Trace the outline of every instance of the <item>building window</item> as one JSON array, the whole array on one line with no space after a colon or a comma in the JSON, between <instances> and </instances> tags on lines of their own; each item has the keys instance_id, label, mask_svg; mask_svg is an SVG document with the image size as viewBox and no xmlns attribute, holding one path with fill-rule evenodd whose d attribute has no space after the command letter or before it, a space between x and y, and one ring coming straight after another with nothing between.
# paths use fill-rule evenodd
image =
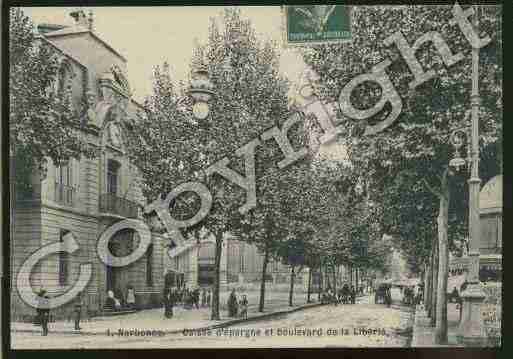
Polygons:
<instances>
[{"instance_id":1,"label":"building window","mask_svg":"<svg viewBox=\"0 0 513 359\"><path fill-rule=\"evenodd\" d=\"M62 251L59 254L59 285L62 286L68 285L69 279L69 253ZM72 239L68 236L72 236L71 232L67 230L61 229L60 234L59 242L64 243L66 239Z\"/></svg>"},{"instance_id":2,"label":"building window","mask_svg":"<svg viewBox=\"0 0 513 359\"><path fill-rule=\"evenodd\" d=\"M117 194L118 186L118 179L120 166L119 162L113 160L109 160L108 162L107 175L107 193L116 195Z\"/></svg>"},{"instance_id":3,"label":"building window","mask_svg":"<svg viewBox=\"0 0 513 359\"><path fill-rule=\"evenodd\" d=\"M153 285L152 265L153 259L153 244L149 244L147 251L146 262L146 284L148 287L152 287Z\"/></svg>"},{"instance_id":4,"label":"building window","mask_svg":"<svg viewBox=\"0 0 513 359\"><path fill-rule=\"evenodd\" d=\"M55 201L61 204L72 206L74 202L74 200L76 189L76 173L74 173L73 168L74 161L70 160L61 164L60 166L56 166L55 181Z\"/></svg>"}]
</instances>

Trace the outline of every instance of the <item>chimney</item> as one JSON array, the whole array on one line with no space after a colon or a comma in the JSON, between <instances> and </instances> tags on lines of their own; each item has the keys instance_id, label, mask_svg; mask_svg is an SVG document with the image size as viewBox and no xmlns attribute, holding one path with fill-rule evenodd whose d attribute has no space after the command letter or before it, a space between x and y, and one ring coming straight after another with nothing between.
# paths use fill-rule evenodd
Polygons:
<instances>
[{"instance_id":1,"label":"chimney","mask_svg":"<svg viewBox=\"0 0 513 359\"><path fill-rule=\"evenodd\" d=\"M93 12L94 11L90 10L88 16L88 27L90 31L94 31L94 27L93 25L94 21L93 16Z\"/></svg>"},{"instance_id":2,"label":"chimney","mask_svg":"<svg viewBox=\"0 0 513 359\"><path fill-rule=\"evenodd\" d=\"M79 9L76 9L70 13L70 16L74 18L75 22L76 25L86 27L84 28L89 28L89 22L84 11L82 9L78 8Z\"/></svg>"}]
</instances>

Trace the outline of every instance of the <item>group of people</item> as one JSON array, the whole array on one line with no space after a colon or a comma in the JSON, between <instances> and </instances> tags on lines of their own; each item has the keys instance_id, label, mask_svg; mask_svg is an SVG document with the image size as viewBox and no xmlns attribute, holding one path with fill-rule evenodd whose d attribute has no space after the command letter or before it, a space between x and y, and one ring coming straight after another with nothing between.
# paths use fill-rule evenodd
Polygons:
<instances>
[{"instance_id":1,"label":"group of people","mask_svg":"<svg viewBox=\"0 0 513 359\"><path fill-rule=\"evenodd\" d=\"M242 294L242 298L238 301L237 295L235 289L232 289L227 303L228 309L228 315L231 317L235 317L239 316L247 320L248 303L247 296Z\"/></svg>"},{"instance_id":2,"label":"group of people","mask_svg":"<svg viewBox=\"0 0 513 359\"><path fill-rule=\"evenodd\" d=\"M165 308L164 314L166 318L171 318L173 315L173 307L178 304L183 305L184 309L188 309L210 307L211 301L211 290L203 288L196 288L192 290L188 288L165 288L163 295L164 308Z\"/></svg>"},{"instance_id":3,"label":"group of people","mask_svg":"<svg viewBox=\"0 0 513 359\"><path fill-rule=\"evenodd\" d=\"M355 304L356 300L356 294L357 292L354 285L349 286L348 284L344 284L343 286L336 291L332 290L331 287L328 287L327 291L322 294L321 299L321 303L333 303L336 305L340 303L343 304Z\"/></svg>"},{"instance_id":4,"label":"group of people","mask_svg":"<svg viewBox=\"0 0 513 359\"><path fill-rule=\"evenodd\" d=\"M50 299L45 289L41 289L38 294L37 301L38 299L38 306L36 310L36 323L41 324L42 332L43 337L48 335L48 324L50 320ZM74 300L73 309L74 329L78 331L82 328L80 328L81 315L82 317L83 297L81 291Z\"/></svg>"},{"instance_id":5,"label":"group of people","mask_svg":"<svg viewBox=\"0 0 513 359\"><path fill-rule=\"evenodd\" d=\"M423 300L423 286L424 285L420 284L419 285L411 286L407 286L403 288L402 287L403 300L402 300L404 304L409 305L415 305L420 304Z\"/></svg>"},{"instance_id":6,"label":"group of people","mask_svg":"<svg viewBox=\"0 0 513 359\"><path fill-rule=\"evenodd\" d=\"M132 285L128 285L127 288L126 299L122 294L121 290L117 289L116 291L117 295L111 288L107 292L107 296L104 307L104 310L111 311L118 311L124 308L131 310L136 309L135 290Z\"/></svg>"}]
</instances>

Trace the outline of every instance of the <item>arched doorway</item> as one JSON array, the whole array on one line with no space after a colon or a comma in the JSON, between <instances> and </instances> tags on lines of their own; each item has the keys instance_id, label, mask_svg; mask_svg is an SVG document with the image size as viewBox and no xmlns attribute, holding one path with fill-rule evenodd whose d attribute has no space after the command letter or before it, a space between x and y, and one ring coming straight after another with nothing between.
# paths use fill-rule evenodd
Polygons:
<instances>
[{"instance_id":1,"label":"arched doorway","mask_svg":"<svg viewBox=\"0 0 513 359\"><path fill-rule=\"evenodd\" d=\"M198 286L210 286L214 284L215 272L215 243L204 242L200 244L198 255Z\"/></svg>"},{"instance_id":2,"label":"arched doorway","mask_svg":"<svg viewBox=\"0 0 513 359\"><path fill-rule=\"evenodd\" d=\"M131 283L132 276L131 275L131 271L132 265L120 267L112 267L107 264L106 267L106 283L107 291L112 290L116 298L120 299L123 305L125 302L125 295L127 292L127 288ZM138 245L138 235L137 237L132 229L125 229L116 233L109 242L108 246L111 253L116 257L123 257L131 254Z\"/></svg>"}]
</instances>

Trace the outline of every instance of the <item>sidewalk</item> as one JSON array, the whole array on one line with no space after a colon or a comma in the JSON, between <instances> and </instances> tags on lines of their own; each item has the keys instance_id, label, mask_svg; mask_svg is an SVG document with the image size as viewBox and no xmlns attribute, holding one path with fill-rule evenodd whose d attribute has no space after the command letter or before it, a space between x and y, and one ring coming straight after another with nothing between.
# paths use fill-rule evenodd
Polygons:
<instances>
[{"instance_id":1,"label":"sidewalk","mask_svg":"<svg viewBox=\"0 0 513 359\"><path fill-rule=\"evenodd\" d=\"M430 319L422 305L416 307L411 347L463 347L463 345L459 344L457 338L459 319L459 311L456 307L456 304L448 303L448 343L443 345L435 344L435 328L430 325Z\"/></svg>"},{"instance_id":2,"label":"sidewalk","mask_svg":"<svg viewBox=\"0 0 513 359\"><path fill-rule=\"evenodd\" d=\"M317 300L317 295L311 295L312 303L306 304L306 296L302 293L295 295L293 307L288 306L288 296L284 297L282 293L271 293L266 294L266 301L263 313L258 312L258 302L256 293L247 293L250 301L247 320L240 318L229 318L225 305L220 305L220 312L221 320L215 321L210 319L211 308L204 308L187 310L180 306L174 307L174 316L170 319L164 319L163 308L144 310L131 314L109 317L96 317L88 321L81 321L81 331L75 331L73 321L60 321L49 323L49 333L61 334L105 335L109 331L116 334L119 329L129 330L133 329L142 330L157 330L170 334L179 333L186 329L211 329L228 326L242 322L285 314L304 309L321 305ZM41 328L31 323L11 322L11 332L32 332L39 333ZM221 303L225 303L228 293L221 293Z\"/></svg>"}]
</instances>

